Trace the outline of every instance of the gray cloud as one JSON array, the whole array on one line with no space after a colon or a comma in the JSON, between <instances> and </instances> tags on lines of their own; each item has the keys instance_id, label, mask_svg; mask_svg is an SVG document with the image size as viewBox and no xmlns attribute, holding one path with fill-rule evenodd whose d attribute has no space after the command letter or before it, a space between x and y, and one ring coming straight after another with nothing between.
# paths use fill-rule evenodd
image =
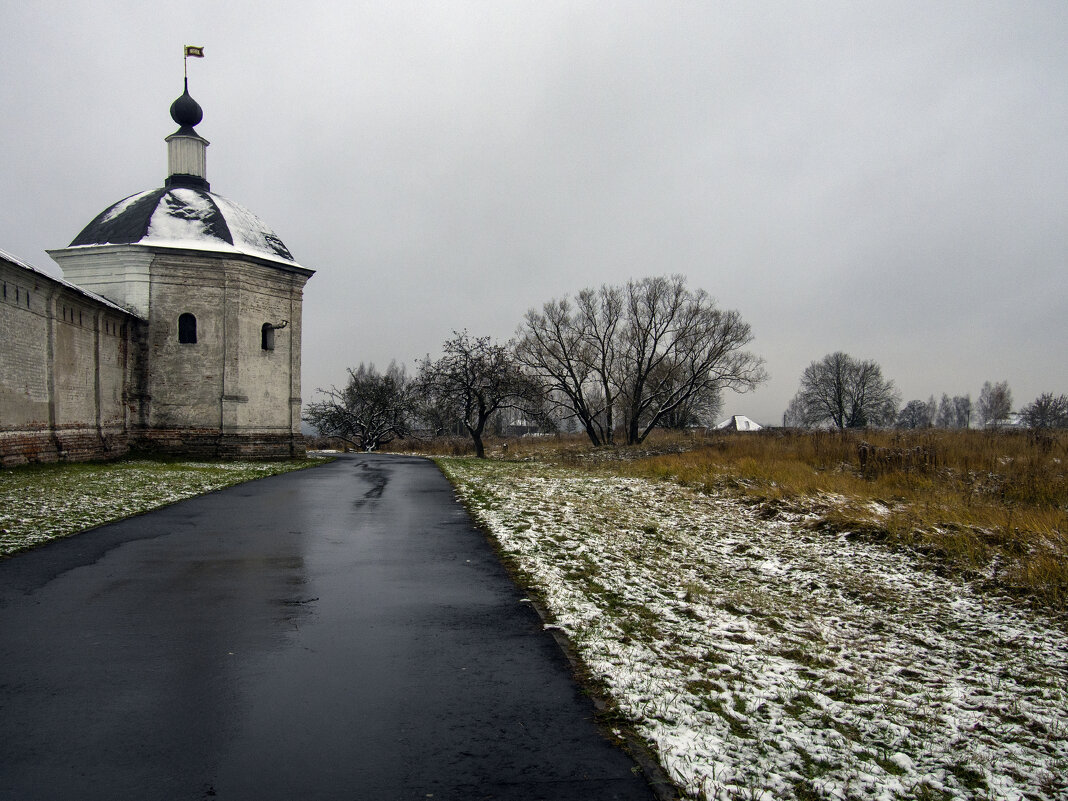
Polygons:
<instances>
[{"instance_id":1,"label":"gray cloud","mask_svg":"<svg viewBox=\"0 0 1068 801\"><path fill-rule=\"evenodd\" d=\"M5 121L0 140L8 159L0 178L5 204L0 246L50 270L44 249L64 245L99 211L122 196L162 184L169 103L181 90L181 45L204 44L207 58L190 63L191 91L204 108L212 189L251 208L271 224L301 262L319 271L305 294L304 391L343 380L346 365L412 360L436 349L453 328L508 338L527 308L584 286L680 271L751 321L773 378L754 395L727 399L727 411L776 422L809 362L837 349L880 361L908 398L977 391L984 380L1008 379L1020 404L1045 391L1066 392L1068 208L1068 7L1061 3L459 3L193 3L175 7L133 2L8 4L0 12L8 44L0 55Z\"/></svg>"}]
</instances>

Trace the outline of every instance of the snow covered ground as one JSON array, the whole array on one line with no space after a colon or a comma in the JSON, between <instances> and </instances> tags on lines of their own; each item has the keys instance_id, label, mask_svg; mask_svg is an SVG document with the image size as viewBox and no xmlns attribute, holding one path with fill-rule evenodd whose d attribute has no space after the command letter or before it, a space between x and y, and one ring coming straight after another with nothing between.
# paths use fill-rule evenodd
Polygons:
<instances>
[{"instance_id":1,"label":"snow covered ground","mask_svg":"<svg viewBox=\"0 0 1068 801\"><path fill-rule=\"evenodd\" d=\"M544 465L441 459L464 500L540 593L556 621L638 731L655 748L666 771L694 799L911 799L1068 799L1068 637L1062 627L925 569L908 555L857 539L814 532L796 521L763 521L753 510L729 498L699 494L673 483L603 476Z\"/></svg>"}]
</instances>

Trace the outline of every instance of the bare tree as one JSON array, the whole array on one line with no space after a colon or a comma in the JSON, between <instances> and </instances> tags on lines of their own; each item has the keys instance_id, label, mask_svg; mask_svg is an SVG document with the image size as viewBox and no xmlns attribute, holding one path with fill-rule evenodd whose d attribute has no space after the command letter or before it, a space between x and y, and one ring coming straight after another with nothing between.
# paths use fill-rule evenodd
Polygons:
<instances>
[{"instance_id":1,"label":"bare tree","mask_svg":"<svg viewBox=\"0 0 1068 801\"><path fill-rule=\"evenodd\" d=\"M935 418L935 424L938 428L945 429L950 429L955 427L956 414L952 399L948 394L943 393L939 403Z\"/></svg>"},{"instance_id":2,"label":"bare tree","mask_svg":"<svg viewBox=\"0 0 1068 801\"><path fill-rule=\"evenodd\" d=\"M670 429L682 429L697 426L704 426L709 427L715 425L723 411L723 397L717 386L696 394L688 401L679 405L672 411L661 419L660 426Z\"/></svg>"},{"instance_id":3,"label":"bare tree","mask_svg":"<svg viewBox=\"0 0 1068 801\"><path fill-rule=\"evenodd\" d=\"M574 305L566 298L545 303L540 311L529 309L521 326L516 352L519 362L543 383L546 398L557 417L577 419L595 446L613 444L615 426L614 411L620 390L617 376L620 356L620 329L622 322L622 294L618 288L603 286L598 290L586 289L579 293Z\"/></svg>"},{"instance_id":4,"label":"bare tree","mask_svg":"<svg viewBox=\"0 0 1068 801\"><path fill-rule=\"evenodd\" d=\"M419 393L431 406L452 411L472 438L477 457L485 458L483 438L487 424L500 409L521 408L534 415L538 389L519 367L509 346L493 343L489 337L471 337L464 331L457 333L443 344L443 357L433 362L428 358L421 362L416 384Z\"/></svg>"},{"instance_id":5,"label":"bare tree","mask_svg":"<svg viewBox=\"0 0 1068 801\"><path fill-rule=\"evenodd\" d=\"M1056 397L1051 393L1043 393L1037 399L1020 410L1020 419L1027 427L1037 429L1063 429L1068 428L1068 396L1063 395Z\"/></svg>"},{"instance_id":6,"label":"bare tree","mask_svg":"<svg viewBox=\"0 0 1068 801\"><path fill-rule=\"evenodd\" d=\"M973 410L973 405L969 393L962 396L954 396L953 401L956 414L956 428L966 429L970 427Z\"/></svg>"},{"instance_id":7,"label":"bare tree","mask_svg":"<svg viewBox=\"0 0 1068 801\"><path fill-rule=\"evenodd\" d=\"M799 428L804 428L819 424L810 421L805 399L798 393L790 401L784 414L783 421L784 427Z\"/></svg>"},{"instance_id":8,"label":"bare tree","mask_svg":"<svg viewBox=\"0 0 1068 801\"><path fill-rule=\"evenodd\" d=\"M898 415L896 423L896 428L911 429L929 428L933 423L930 404L920 400L912 400L905 404Z\"/></svg>"},{"instance_id":9,"label":"bare tree","mask_svg":"<svg viewBox=\"0 0 1068 801\"><path fill-rule=\"evenodd\" d=\"M977 414L980 427L999 428L1009 421L1012 411L1012 394L1006 380L992 385L988 380L982 387L977 403Z\"/></svg>"},{"instance_id":10,"label":"bare tree","mask_svg":"<svg viewBox=\"0 0 1068 801\"><path fill-rule=\"evenodd\" d=\"M943 394L938 406L937 414L934 419L934 423L938 428L947 429L965 429L969 427L972 411L972 406L970 395L956 396L951 397L947 394Z\"/></svg>"},{"instance_id":11,"label":"bare tree","mask_svg":"<svg viewBox=\"0 0 1068 801\"><path fill-rule=\"evenodd\" d=\"M704 290L688 290L684 276L671 276L632 281L622 288L602 286L599 290L583 290L572 307L568 299L550 301L539 311L529 310L519 332L518 358L545 385L546 393L582 424L593 445L613 444L618 412L629 444L642 442L653 428L678 418L680 410L707 402L725 389L747 391L765 379L762 360L742 349L752 340L751 329L735 311L721 311Z\"/></svg>"},{"instance_id":12,"label":"bare tree","mask_svg":"<svg viewBox=\"0 0 1068 801\"><path fill-rule=\"evenodd\" d=\"M827 355L822 361L811 363L802 375L799 391L792 403L787 417L794 416L797 424L811 427L829 424L840 429L892 425L896 418L900 397L892 381L883 378L880 367L876 362L868 360L858 361L842 351Z\"/></svg>"},{"instance_id":13,"label":"bare tree","mask_svg":"<svg viewBox=\"0 0 1068 801\"><path fill-rule=\"evenodd\" d=\"M335 437L363 450L372 451L396 438L409 435L412 400L407 377L403 368L392 362L384 374L378 373L373 364L348 370L349 378L347 385L341 389L317 390L326 397L306 405L303 419L315 427L321 435Z\"/></svg>"},{"instance_id":14,"label":"bare tree","mask_svg":"<svg viewBox=\"0 0 1068 801\"><path fill-rule=\"evenodd\" d=\"M742 349L752 341L751 327L742 320L738 311L722 311L704 290L690 290L683 275L630 281L626 288L624 343L620 380L628 444L640 443L666 418L698 396L728 389L742 392L753 389L766 378L762 359Z\"/></svg>"}]
</instances>

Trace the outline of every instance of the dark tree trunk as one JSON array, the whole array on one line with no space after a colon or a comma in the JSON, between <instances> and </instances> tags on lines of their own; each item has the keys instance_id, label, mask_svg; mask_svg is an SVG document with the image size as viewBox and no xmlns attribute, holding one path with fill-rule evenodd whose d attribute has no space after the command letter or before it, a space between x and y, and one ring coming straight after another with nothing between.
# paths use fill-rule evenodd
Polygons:
<instances>
[{"instance_id":1,"label":"dark tree trunk","mask_svg":"<svg viewBox=\"0 0 1068 801\"><path fill-rule=\"evenodd\" d=\"M486 458L485 453L485 449L482 437L488 416L488 414L480 414L478 418L477 424L473 427L466 423L465 424L472 438L475 449L475 454L477 458Z\"/></svg>"},{"instance_id":2,"label":"dark tree trunk","mask_svg":"<svg viewBox=\"0 0 1068 801\"><path fill-rule=\"evenodd\" d=\"M598 447L603 444L597 432L592 420L584 419L584 424L586 432L591 441L591 443L594 447Z\"/></svg>"}]
</instances>

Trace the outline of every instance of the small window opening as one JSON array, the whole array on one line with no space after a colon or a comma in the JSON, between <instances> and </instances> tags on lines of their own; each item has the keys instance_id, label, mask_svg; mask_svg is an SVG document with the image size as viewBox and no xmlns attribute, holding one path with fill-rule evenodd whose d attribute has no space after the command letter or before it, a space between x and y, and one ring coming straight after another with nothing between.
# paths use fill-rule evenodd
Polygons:
<instances>
[{"instance_id":1,"label":"small window opening","mask_svg":"<svg viewBox=\"0 0 1068 801\"><path fill-rule=\"evenodd\" d=\"M184 313L179 316L178 323L178 340L180 344L195 344L197 341L197 322L195 316L190 313Z\"/></svg>"},{"instance_id":2,"label":"small window opening","mask_svg":"<svg viewBox=\"0 0 1068 801\"><path fill-rule=\"evenodd\" d=\"M272 351L275 349L275 327L270 323L264 323L261 329L261 346L263 350Z\"/></svg>"}]
</instances>

